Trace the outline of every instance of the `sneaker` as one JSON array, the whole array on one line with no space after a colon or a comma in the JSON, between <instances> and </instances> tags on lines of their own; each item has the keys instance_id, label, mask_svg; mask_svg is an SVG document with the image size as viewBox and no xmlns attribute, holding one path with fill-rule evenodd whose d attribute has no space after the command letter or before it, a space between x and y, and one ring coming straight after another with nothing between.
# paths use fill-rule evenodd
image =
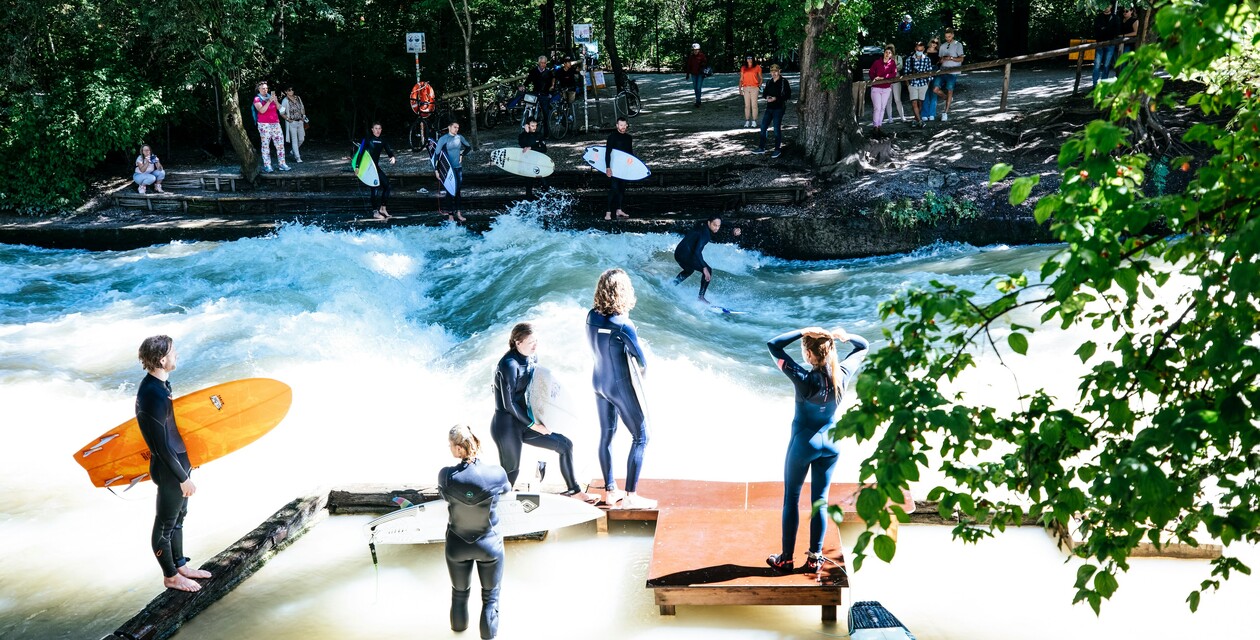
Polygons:
<instances>
[{"instance_id":1,"label":"sneaker","mask_svg":"<svg viewBox=\"0 0 1260 640\"><path fill-rule=\"evenodd\" d=\"M269 166L264 166L262 170L265 173L272 173L273 169Z\"/></svg>"},{"instance_id":2,"label":"sneaker","mask_svg":"<svg viewBox=\"0 0 1260 640\"><path fill-rule=\"evenodd\" d=\"M940 119L942 122L950 120L949 119L948 113L943 113L940 115Z\"/></svg>"},{"instance_id":3,"label":"sneaker","mask_svg":"<svg viewBox=\"0 0 1260 640\"><path fill-rule=\"evenodd\" d=\"M776 149L771 155L771 158L778 158L782 155L780 150Z\"/></svg>"},{"instance_id":4,"label":"sneaker","mask_svg":"<svg viewBox=\"0 0 1260 640\"><path fill-rule=\"evenodd\" d=\"M299 157L300 158L296 158L296 162L299 163L303 163L303 160Z\"/></svg>"},{"instance_id":5,"label":"sneaker","mask_svg":"<svg viewBox=\"0 0 1260 640\"><path fill-rule=\"evenodd\" d=\"M910 118L906 116L902 116L902 121L903 123L907 123L910 122L911 119Z\"/></svg>"},{"instance_id":6,"label":"sneaker","mask_svg":"<svg viewBox=\"0 0 1260 640\"><path fill-rule=\"evenodd\" d=\"M802 569L807 573L819 573L824 565L826 561L824 556L810 552L811 553L807 553L807 559Z\"/></svg>"},{"instance_id":7,"label":"sneaker","mask_svg":"<svg viewBox=\"0 0 1260 640\"><path fill-rule=\"evenodd\" d=\"M753 150L752 153L757 154L764 154L767 152L763 149L759 148Z\"/></svg>"},{"instance_id":8,"label":"sneaker","mask_svg":"<svg viewBox=\"0 0 1260 640\"><path fill-rule=\"evenodd\" d=\"M159 193L164 193L164 192L160 184L156 184L154 187L155 191Z\"/></svg>"},{"instance_id":9,"label":"sneaker","mask_svg":"<svg viewBox=\"0 0 1260 640\"><path fill-rule=\"evenodd\" d=\"M630 509L655 510L659 503L655 500L636 495L628 495L621 500L617 508L622 509Z\"/></svg>"},{"instance_id":10,"label":"sneaker","mask_svg":"<svg viewBox=\"0 0 1260 640\"><path fill-rule=\"evenodd\" d=\"M782 575L789 574L794 572L794 564L791 558L783 559L780 554L775 554L769 556L766 560L767 565L777 574Z\"/></svg>"},{"instance_id":11,"label":"sneaker","mask_svg":"<svg viewBox=\"0 0 1260 640\"><path fill-rule=\"evenodd\" d=\"M139 185L138 189L138 193L141 194L146 194L147 192L147 187L144 185Z\"/></svg>"},{"instance_id":12,"label":"sneaker","mask_svg":"<svg viewBox=\"0 0 1260 640\"><path fill-rule=\"evenodd\" d=\"M283 172L291 171L292 169L291 167L286 164L283 164L279 165L279 170Z\"/></svg>"}]
</instances>

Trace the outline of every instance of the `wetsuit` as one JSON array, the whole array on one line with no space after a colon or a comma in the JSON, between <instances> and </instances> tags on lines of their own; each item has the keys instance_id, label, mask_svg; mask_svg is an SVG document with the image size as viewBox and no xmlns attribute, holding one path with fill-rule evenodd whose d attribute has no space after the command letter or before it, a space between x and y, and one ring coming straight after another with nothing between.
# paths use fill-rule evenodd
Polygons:
<instances>
[{"instance_id":1,"label":"wetsuit","mask_svg":"<svg viewBox=\"0 0 1260 640\"><path fill-rule=\"evenodd\" d=\"M500 464L505 471L510 485L514 484L518 476L522 443L554 451L559 454L561 473L569 491L575 493L580 490L573 468L571 440L559 433L542 434L532 428L535 423L526 401L526 392L532 379L535 363L534 358L528 358L514 349L509 351L499 360L493 383L493 388L496 408L491 427L491 433L499 451Z\"/></svg>"},{"instance_id":2,"label":"wetsuit","mask_svg":"<svg viewBox=\"0 0 1260 640\"><path fill-rule=\"evenodd\" d=\"M470 593L472 572L475 562L482 590L483 607L480 619L481 638L493 638L497 633L499 591L504 569L504 551L503 540L497 529L498 518L496 511L499 496L511 489L503 468L473 460L441 469L438 480L439 493L448 502L449 520L446 536L446 560L452 584L451 628L456 631L466 630L468 623L467 605Z\"/></svg>"},{"instance_id":3,"label":"wetsuit","mask_svg":"<svg viewBox=\"0 0 1260 640\"><path fill-rule=\"evenodd\" d=\"M391 147L381 138L369 132L365 139L365 149L371 156L376 166L380 182L379 187L371 187L371 208L378 211L381 206L387 205L391 190L390 181L380 162L381 150L385 151L389 158L395 158L395 154Z\"/></svg>"},{"instance_id":4,"label":"wetsuit","mask_svg":"<svg viewBox=\"0 0 1260 640\"><path fill-rule=\"evenodd\" d=\"M152 548L166 578L175 576L178 569L189 561L182 554L182 527L187 511L188 498L184 497L180 485L190 478L191 467L186 448L175 422L170 384L148 373L139 386L135 406L136 417L143 437L151 453L149 473L157 487L156 512L151 539Z\"/></svg>"},{"instance_id":5,"label":"wetsuit","mask_svg":"<svg viewBox=\"0 0 1260 640\"><path fill-rule=\"evenodd\" d=\"M518 137L518 145L522 148L529 148L530 150L545 154L547 153L547 145L543 133L538 131L530 132L522 130ZM534 183L538 182L543 189L550 188L545 177L540 177L532 179L527 178L527 182L526 197L532 197L533 193Z\"/></svg>"},{"instance_id":6,"label":"wetsuit","mask_svg":"<svg viewBox=\"0 0 1260 640\"><path fill-rule=\"evenodd\" d=\"M620 150L627 154L632 154L633 145L632 136L627 133L621 133L614 130L606 140L606 168L611 168L613 150ZM614 212L621 210L624 202L625 180L611 176L607 212Z\"/></svg>"},{"instance_id":7,"label":"wetsuit","mask_svg":"<svg viewBox=\"0 0 1260 640\"><path fill-rule=\"evenodd\" d=\"M632 438L626 473L626 491L635 493L642 464L644 450L649 438L646 414L633 389L626 354L634 355L641 367L647 366L633 323L622 315L606 316L593 309L588 314L586 326L588 341L595 358L593 384L601 430L599 457L605 488L610 491L616 488L612 468L611 449L619 418L630 431Z\"/></svg>"},{"instance_id":8,"label":"wetsuit","mask_svg":"<svg viewBox=\"0 0 1260 640\"><path fill-rule=\"evenodd\" d=\"M868 341L852 334L849 341L853 348L840 362L839 395L831 386L832 376L825 370L808 370L796 363L784 348L802 337L800 330L783 334L769 341L767 346L778 367L793 382L795 389L795 414L784 467L784 499L782 511L782 559L792 558L799 521L799 499L807 471L810 476L811 487L810 504L826 498L832 472L838 457L838 451L828 432L833 422L845 388L855 376L868 350ZM826 515L823 509L810 515L809 553L821 553L826 526Z\"/></svg>"},{"instance_id":9,"label":"wetsuit","mask_svg":"<svg viewBox=\"0 0 1260 640\"><path fill-rule=\"evenodd\" d=\"M674 254L675 259L682 270L673 281L675 285L680 284L696 271L700 271L702 275L699 292L701 298L705 297L710 281L703 278L703 269L710 269L710 275L712 270L703 257L703 251L705 247L712 239L712 233L707 223L702 222L686 234L676 247Z\"/></svg>"}]
</instances>

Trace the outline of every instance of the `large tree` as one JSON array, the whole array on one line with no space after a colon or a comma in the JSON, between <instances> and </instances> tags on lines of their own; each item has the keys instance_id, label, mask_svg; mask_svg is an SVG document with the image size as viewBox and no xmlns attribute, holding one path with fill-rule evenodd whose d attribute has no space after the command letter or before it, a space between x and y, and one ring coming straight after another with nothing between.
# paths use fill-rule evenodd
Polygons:
<instances>
[{"instance_id":1,"label":"large tree","mask_svg":"<svg viewBox=\"0 0 1260 640\"><path fill-rule=\"evenodd\" d=\"M1104 116L1065 142L1057 161L1063 176L1057 190L1036 202L1035 219L1046 222L1063 247L1036 272L997 277L979 292L938 284L905 292L880 306L887 344L875 352L856 386L862 402L836 424L834 437L880 438L875 451L861 466L861 479L877 483L859 495L857 512L868 525L891 525L886 500L898 502L924 467L935 463L947 481L926 496L962 514L954 535L971 542L1031 519L1078 538L1076 598L1096 609L1114 593L1136 545L1217 542L1228 548L1186 598L1195 610L1202 594L1236 572L1251 573L1228 549L1234 542L1260 543L1260 178L1260 63L1255 56L1260 39L1258 0L1157 0L1153 40L1126 57L1119 79L1093 91ZM1043 388L1026 389L1013 411L1000 411L959 393L953 384L984 358L1046 357L1049 350L1028 335L1055 326L1073 330L1057 338L1054 351L1071 339L1083 368L1076 398L1060 398ZM1198 152L1190 157L1150 156L1133 148L1139 141L1130 126L1143 112L1175 103L1194 105L1208 121L1189 128L1179 143ZM870 529L855 541L858 568L869 548L886 561L895 554L895 540ZM1148 181L1166 181L1171 171L1191 178L1184 192L1162 196ZM1022 204L1037 183L1037 176L1022 176L1009 183L1011 204ZM1168 77L1200 83L1185 96L1167 96ZM1005 185L1010 166L998 165L991 180Z\"/></svg>"},{"instance_id":2,"label":"large tree","mask_svg":"<svg viewBox=\"0 0 1260 640\"><path fill-rule=\"evenodd\" d=\"M807 158L817 167L839 164L855 167L865 141L858 127L853 102L852 75L862 18L870 12L871 4L866 0L806 0L803 6L798 0L781 0L784 12L791 19L785 20L782 30L803 34L801 49L801 65L798 110L800 117L799 141Z\"/></svg>"}]
</instances>

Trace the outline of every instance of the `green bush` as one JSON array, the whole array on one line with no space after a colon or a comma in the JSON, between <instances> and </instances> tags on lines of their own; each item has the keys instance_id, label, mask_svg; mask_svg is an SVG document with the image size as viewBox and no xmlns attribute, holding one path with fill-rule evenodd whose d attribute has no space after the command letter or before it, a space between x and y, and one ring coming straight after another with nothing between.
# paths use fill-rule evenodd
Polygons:
<instances>
[{"instance_id":1,"label":"green bush","mask_svg":"<svg viewBox=\"0 0 1260 640\"><path fill-rule=\"evenodd\" d=\"M876 217L885 225L901 230L906 230L923 227L931 227L947 223L956 223L979 218L982 211L973 203L966 200L959 200L949 196L939 196L934 193L927 193L920 202L905 198L883 202L875 210Z\"/></svg>"}]
</instances>

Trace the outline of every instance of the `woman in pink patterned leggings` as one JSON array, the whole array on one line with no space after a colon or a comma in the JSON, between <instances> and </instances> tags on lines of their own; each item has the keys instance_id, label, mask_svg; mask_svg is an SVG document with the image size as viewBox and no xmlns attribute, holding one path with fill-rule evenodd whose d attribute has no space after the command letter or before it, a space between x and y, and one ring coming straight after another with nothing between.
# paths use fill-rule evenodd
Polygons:
<instances>
[{"instance_id":1,"label":"woman in pink patterned leggings","mask_svg":"<svg viewBox=\"0 0 1260 640\"><path fill-rule=\"evenodd\" d=\"M275 94L269 92L268 84L264 80L257 85L258 93L253 102L257 125L261 141L261 152L263 164L263 172L272 173L269 144L275 147L280 171L287 171L291 170L286 161L284 147L284 136L279 120L279 103Z\"/></svg>"}]
</instances>

